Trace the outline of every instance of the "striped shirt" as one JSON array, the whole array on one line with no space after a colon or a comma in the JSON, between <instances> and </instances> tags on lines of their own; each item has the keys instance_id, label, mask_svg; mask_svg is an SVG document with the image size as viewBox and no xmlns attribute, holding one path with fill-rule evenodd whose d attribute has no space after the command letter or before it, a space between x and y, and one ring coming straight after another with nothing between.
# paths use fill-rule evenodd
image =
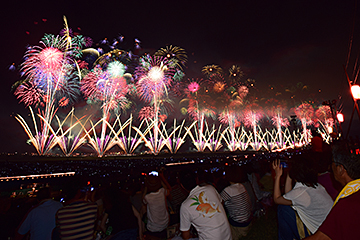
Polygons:
<instances>
[{"instance_id":1,"label":"striped shirt","mask_svg":"<svg viewBox=\"0 0 360 240\"><path fill-rule=\"evenodd\" d=\"M245 188L242 184L238 183L231 185L227 187L221 192L221 196L225 203L225 207L229 213L229 217L236 222L241 223L248 222L251 216L251 205L249 196Z\"/></svg>"},{"instance_id":2,"label":"striped shirt","mask_svg":"<svg viewBox=\"0 0 360 240\"><path fill-rule=\"evenodd\" d=\"M97 215L97 206L95 203L91 203L83 201L78 201L70 204L58 210L57 215L57 226L58 224L61 239L93 239L96 215Z\"/></svg>"}]
</instances>

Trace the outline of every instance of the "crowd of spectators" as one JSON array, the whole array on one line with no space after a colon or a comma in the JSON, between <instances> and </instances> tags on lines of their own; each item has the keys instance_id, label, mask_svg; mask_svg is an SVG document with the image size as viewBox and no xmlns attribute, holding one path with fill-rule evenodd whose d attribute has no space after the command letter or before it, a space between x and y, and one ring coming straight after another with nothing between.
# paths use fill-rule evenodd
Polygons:
<instances>
[{"instance_id":1,"label":"crowd of spectators","mask_svg":"<svg viewBox=\"0 0 360 240\"><path fill-rule=\"evenodd\" d=\"M72 177L67 177L53 186L41 188L34 194L38 197L10 198L6 196L1 198L1 217L7 221L1 230L7 237L18 239L49 239L49 233L52 239L175 239L239 239L248 235L256 219L263 216L270 207L277 206L278 239L346 239L354 239L354 223L359 222L360 209L356 203L359 194L360 162L359 157L353 156L346 145L338 144L332 146L317 143L316 148L304 149L288 152L260 154L242 158L214 156L194 158L192 163L170 167L165 164L173 161L165 160L161 163L145 159L129 162L110 160L87 162L76 162L89 166L97 166L126 172L126 174L118 175L96 184L90 178L90 174L78 174ZM36 223L47 221L46 229L36 230ZM62 167L68 169L74 163L70 162ZM126 164L134 164L135 168L125 168ZM341 218L347 210L346 219ZM42 238L35 234L44 234ZM47 207L52 210L44 211Z\"/></svg>"}]
</instances>

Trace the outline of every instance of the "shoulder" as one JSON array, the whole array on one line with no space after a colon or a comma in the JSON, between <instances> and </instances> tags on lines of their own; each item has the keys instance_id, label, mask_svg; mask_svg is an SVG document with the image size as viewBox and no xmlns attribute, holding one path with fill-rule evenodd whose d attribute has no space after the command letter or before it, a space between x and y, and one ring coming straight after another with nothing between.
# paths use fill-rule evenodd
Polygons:
<instances>
[{"instance_id":1,"label":"shoulder","mask_svg":"<svg viewBox=\"0 0 360 240\"><path fill-rule=\"evenodd\" d=\"M297 198L300 196L310 188L303 184L298 182L297 181L294 187L294 188L285 194L284 193L284 198L290 200Z\"/></svg>"}]
</instances>

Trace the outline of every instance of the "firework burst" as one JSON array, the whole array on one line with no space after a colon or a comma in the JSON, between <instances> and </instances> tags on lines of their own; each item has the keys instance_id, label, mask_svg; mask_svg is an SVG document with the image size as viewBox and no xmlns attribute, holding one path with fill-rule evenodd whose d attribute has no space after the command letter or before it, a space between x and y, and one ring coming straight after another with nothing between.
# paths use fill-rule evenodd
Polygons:
<instances>
[{"instance_id":1,"label":"firework burst","mask_svg":"<svg viewBox=\"0 0 360 240\"><path fill-rule=\"evenodd\" d=\"M314 109L313 106L308 103L302 103L302 104L298 106L295 110L295 112L297 116L301 121L303 129L303 139L305 143L308 143L309 141L310 134L308 133L307 126L313 124Z\"/></svg>"},{"instance_id":2,"label":"firework burst","mask_svg":"<svg viewBox=\"0 0 360 240\"><path fill-rule=\"evenodd\" d=\"M241 81L240 80L244 75L244 74L240 67L236 65L232 65L229 70L229 77L228 75L229 81L233 84L237 84Z\"/></svg>"},{"instance_id":3,"label":"firework burst","mask_svg":"<svg viewBox=\"0 0 360 240\"><path fill-rule=\"evenodd\" d=\"M44 92L31 82L29 82L21 85L16 89L14 93L17 97L19 100L19 102L23 102L25 105L27 107L39 104L42 101Z\"/></svg>"},{"instance_id":4,"label":"firework burst","mask_svg":"<svg viewBox=\"0 0 360 240\"><path fill-rule=\"evenodd\" d=\"M155 115L154 112L154 108L150 106L146 106L142 108L139 112L138 116L140 120L149 119L153 119Z\"/></svg>"},{"instance_id":5,"label":"firework burst","mask_svg":"<svg viewBox=\"0 0 360 240\"><path fill-rule=\"evenodd\" d=\"M135 73L135 77L138 81L137 82L137 86L138 92L143 101L150 102L155 98L160 98L166 93L168 88L172 82L172 78L175 74L175 70L172 66L172 62L162 57L154 56L156 57L151 57L145 56L140 59L140 66L137 67Z\"/></svg>"},{"instance_id":6,"label":"firework burst","mask_svg":"<svg viewBox=\"0 0 360 240\"><path fill-rule=\"evenodd\" d=\"M170 60L171 59L175 59L177 67L181 70L185 65L187 61L187 55L185 50L179 47L170 45L160 49L153 55L157 56L161 56L166 58Z\"/></svg>"},{"instance_id":7,"label":"firework burst","mask_svg":"<svg viewBox=\"0 0 360 240\"><path fill-rule=\"evenodd\" d=\"M202 72L205 76L210 77L214 74L218 74L221 75L222 73L222 68L220 66L216 65L207 65L202 68Z\"/></svg>"},{"instance_id":8,"label":"firework burst","mask_svg":"<svg viewBox=\"0 0 360 240\"><path fill-rule=\"evenodd\" d=\"M84 94L87 99L96 102L101 102L103 107L105 111L105 116L109 110L113 110L116 112L118 112L126 106L127 102L126 95L128 91L128 87L126 81L122 76L118 75L109 74L109 72L96 67L82 80L81 85L81 90Z\"/></svg>"}]
</instances>

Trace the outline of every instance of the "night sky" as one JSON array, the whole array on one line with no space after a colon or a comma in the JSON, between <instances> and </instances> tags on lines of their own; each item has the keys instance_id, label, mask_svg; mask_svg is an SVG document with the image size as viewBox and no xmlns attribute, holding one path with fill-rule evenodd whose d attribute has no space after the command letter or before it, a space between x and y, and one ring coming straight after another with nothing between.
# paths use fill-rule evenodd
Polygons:
<instances>
[{"instance_id":1,"label":"night sky","mask_svg":"<svg viewBox=\"0 0 360 240\"><path fill-rule=\"evenodd\" d=\"M343 66L347 66L347 71L353 81L353 72L360 49L360 13L358 9L360 5L358 1L241 1L78 1L67 1L7 1L2 5L1 22L2 37L1 78L2 85L1 90L0 152L30 151L35 152L34 148L26 144L27 137L21 126L14 118L14 114L26 115L29 111L15 97L11 91L11 85L20 79L19 72L7 70L11 64L20 65L27 45L36 45L45 33L58 34L63 26L63 14L67 17L69 27L83 35L91 37L95 43L107 37L110 41L121 34L124 38L124 48L132 48L135 38L140 39L142 49L155 50L170 44L184 48L187 52L189 59L185 73L187 78L201 77L201 69L204 65L217 64L225 69L233 64L241 66L246 76L256 80L258 88L274 85L303 83L309 86L318 93L317 98L324 100L336 99L345 116L344 129L346 133L353 105ZM359 120L355 114L351 135L360 133ZM352 39L352 47L349 52L350 39Z\"/></svg>"}]
</instances>

